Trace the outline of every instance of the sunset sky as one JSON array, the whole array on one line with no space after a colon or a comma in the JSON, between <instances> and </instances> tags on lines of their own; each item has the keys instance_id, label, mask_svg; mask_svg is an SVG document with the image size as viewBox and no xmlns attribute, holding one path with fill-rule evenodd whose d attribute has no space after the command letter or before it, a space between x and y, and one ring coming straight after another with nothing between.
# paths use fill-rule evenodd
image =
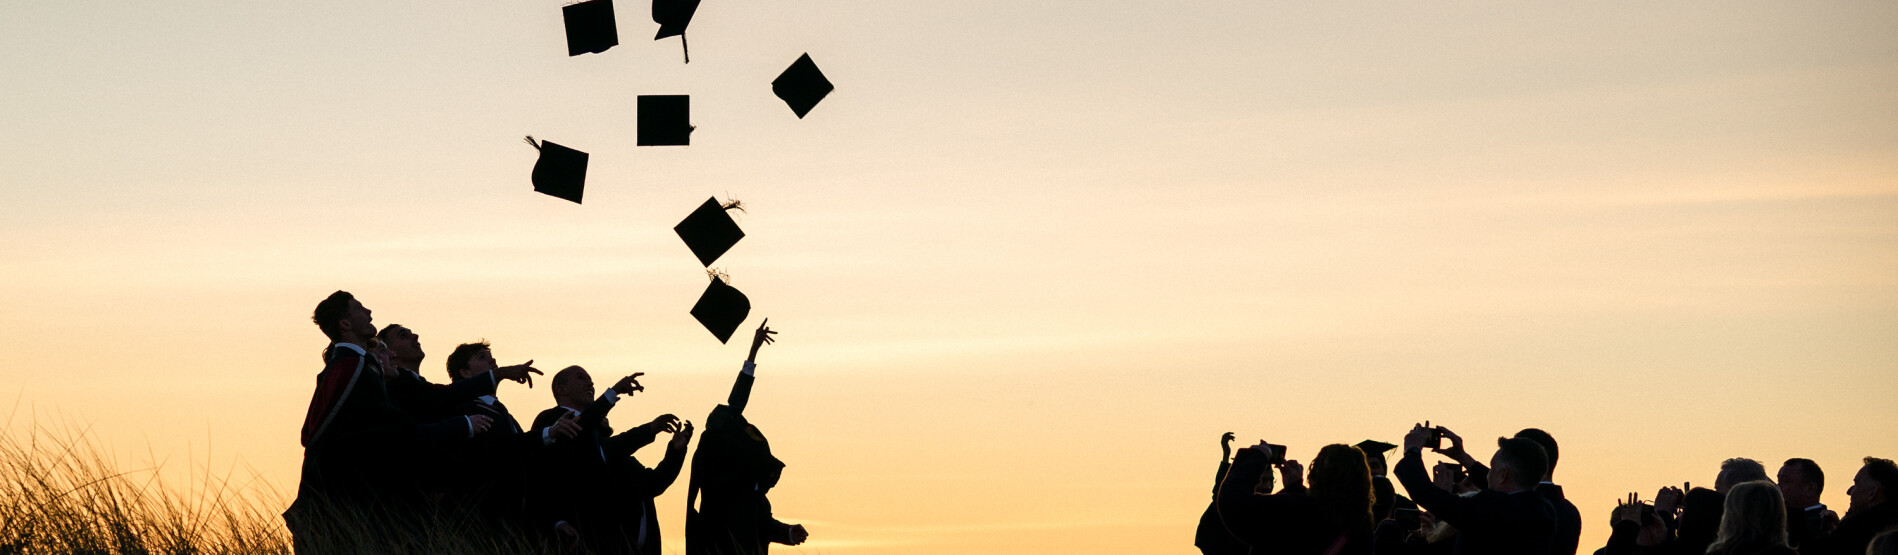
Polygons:
<instances>
[{"instance_id":1,"label":"sunset sky","mask_svg":"<svg viewBox=\"0 0 1898 555\"><path fill-rule=\"evenodd\" d=\"M207 464L293 493L301 454L297 438L326 341L308 319L317 301L338 288L355 292L381 325L400 322L421 334L434 381L455 344L487 338L502 363L588 367L597 378L641 371L648 390L613 412L620 429L668 412L699 423L729 388L746 346L719 343L687 314L707 278L671 227L709 196L743 199L745 239L718 262L781 341L763 351L749 415L789 467L771 498L780 519L807 524L812 541L785 553L1193 553L1193 530L1210 497L1221 432L1286 444L1304 461L1326 443L1393 441L1423 419L1458 430L1486 460L1497 436L1540 426L1562 442L1557 478L1584 515L1584 550L1603 544L1614 498L1683 482L1711 486L1721 459L1813 457L1831 477L1823 500L1840 510L1861 456L1898 457L1898 26L1898 2L908 2L837 0L703 3L688 33L693 62L681 64L678 39L654 42L646 4L620 0L620 47L568 58L557 2L176 2L0 2L0 280L0 374L15 426L79 422L135 467L157 456L171 473ZM592 153L584 206L532 192L529 134ZM689 147L635 147L635 96L689 93L697 130ZM770 92L771 79L807 51L838 88L801 121ZM685 477L659 501L668 552L681 552ZM546 380L500 393L522 420L553 404Z\"/></svg>"}]
</instances>

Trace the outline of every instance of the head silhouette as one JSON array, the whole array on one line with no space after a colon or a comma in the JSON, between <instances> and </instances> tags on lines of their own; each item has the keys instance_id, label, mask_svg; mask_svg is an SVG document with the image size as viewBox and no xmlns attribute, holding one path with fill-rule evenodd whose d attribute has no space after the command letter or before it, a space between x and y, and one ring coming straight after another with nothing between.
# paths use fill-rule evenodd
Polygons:
<instances>
[{"instance_id":1,"label":"head silhouette","mask_svg":"<svg viewBox=\"0 0 1898 555\"><path fill-rule=\"evenodd\" d=\"M1308 494L1322 506L1328 520L1347 531L1369 531L1373 525L1372 508L1375 502L1370 471L1365 454L1356 447L1340 444L1325 445L1313 460L1308 479L1309 483Z\"/></svg>"},{"instance_id":2,"label":"head silhouette","mask_svg":"<svg viewBox=\"0 0 1898 555\"><path fill-rule=\"evenodd\" d=\"M496 366L492 355L490 343L485 340L463 344L456 347L447 358L447 368L450 380L457 380L461 378L495 370Z\"/></svg>"},{"instance_id":3,"label":"head silhouette","mask_svg":"<svg viewBox=\"0 0 1898 555\"><path fill-rule=\"evenodd\" d=\"M1825 478L1822 470L1813 460L1802 458L1792 458L1784 462L1778 473L1778 486L1790 509L1802 509L1819 504Z\"/></svg>"},{"instance_id":4,"label":"head silhouette","mask_svg":"<svg viewBox=\"0 0 1898 555\"><path fill-rule=\"evenodd\" d=\"M550 388L555 399L559 405L576 409L584 408L594 397L594 383L587 371L578 365L568 367L555 374Z\"/></svg>"},{"instance_id":5,"label":"head silhouette","mask_svg":"<svg viewBox=\"0 0 1898 555\"><path fill-rule=\"evenodd\" d=\"M1535 489L1548 471L1547 457L1540 445L1530 439L1512 438L1498 438L1498 451L1492 457L1488 488L1505 493L1510 493Z\"/></svg>"},{"instance_id":6,"label":"head silhouette","mask_svg":"<svg viewBox=\"0 0 1898 555\"><path fill-rule=\"evenodd\" d=\"M1716 478L1715 485L1715 490L1725 494L1733 485L1744 482L1759 480L1769 480L1763 465L1757 461L1746 458L1731 458L1722 462L1720 471Z\"/></svg>"},{"instance_id":7,"label":"head silhouette","mask_svg":"<svg viewBox=\"0 0 1898 555\"><path fill-rule=\"evenodd\" d=\"M1769 547L1786 547L1788 541L1785 502L1777 486L1768 480L1754 480L1731 485L1726 493L1723 512L1716 539L1706 553L1720 555L1750 554Z\"/></svg>"}]
</instances>

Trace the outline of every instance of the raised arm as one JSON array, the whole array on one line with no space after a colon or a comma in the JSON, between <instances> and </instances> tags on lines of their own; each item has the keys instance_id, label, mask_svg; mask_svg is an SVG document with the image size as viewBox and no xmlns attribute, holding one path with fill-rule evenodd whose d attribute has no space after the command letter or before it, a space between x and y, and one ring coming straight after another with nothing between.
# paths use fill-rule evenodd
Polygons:
<instances>
[{"instance_id":1,"label":"raised arm","mask_svg":"<svg viewBox=\"0 0 1898 555\"><path fill-rule=\"evenodd\" d=\"M741 413L746 405L753 385L755 368L755 359L759 350L763 345L773 343L776 338L770 337L778 332L768 329L768 318L766 318L754 334L754 339L747 358L728 398L727 405L731 406L737 412Z\"/></svg>"},{"instance_id":2,"label":"raised arm","mask_svg":"<svg viewBox=\"0 0 1898 555\"><path fill-rule=\"evenodd\" d=\"M1468 529L1477 525L1475 502L1436 487L1427 474L1421 460L1421 453L1423 445L1429 434L1429 429L1419 425L1406 435L1403 457L1393 471L1415 503L1434 514L1441 520L1461 529Z\"/></svg>"}]
</instances>

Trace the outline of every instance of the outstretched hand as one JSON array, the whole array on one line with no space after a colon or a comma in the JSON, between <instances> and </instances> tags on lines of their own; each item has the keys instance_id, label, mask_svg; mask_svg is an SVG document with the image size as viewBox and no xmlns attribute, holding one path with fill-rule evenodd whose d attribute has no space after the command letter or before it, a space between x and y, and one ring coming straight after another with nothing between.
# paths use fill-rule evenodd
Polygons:
<instances>
[{"instance_id":1,"label":"outstretched hand","mask_svg":"<svg viewBox=\"0 0 1898 555\"><path fill-rule=\"evenodd\" d=\"M631 396L636 392L644 390L643 386L638 383L637 378L643 375L643 372L636 372L623 378L613 385L612 390L620 395Z\"/></svg>"},{"instance_id":2,"label":"outstretched hand","mask_svg":"<svg viewBox=\"0 0 1898 555\"><path fill-rule=\"evenodd\" d=\"M797 524L788 526L787 534L790 541L786 545L798 545L808 540L809 534L801 524Z\"/></svg>"},{"instance_id":3,"label":"outstretched hand","mask_svg":"<svg viewBox=\"0 0 1898 555\"><path fill-rule=\"evenodd\" d=\"M681 420L673 414L662 414L650 422L648 426L656 432L676 433L680 431L681 425Z\"/></svg>"},{"instance_id":4,"label":"outstretched hand","mask_svg":"<svg viewBox=\"0 0 1898 555\"><path fill-rule=\"evenodd\" d=\"M1685 494L1685 489L1670 487L1662 487L1656 494L1654 506L1657 511L1668 514L1672 514L1680 506ZM1684 482L1684 486L1689 485Z\"/></svg>"},{"instance_id":5,"label":"outstretched hand","mask_svg":"<svg viewBox=\"0 0 1898 555\"><path fill-rule=\"evenodd\" d=\"M687 446L694 433L694 428L691 422L685 420L680 427L679 431L675 433L668 443L668 448L677 448L682 449Z\"/></svg>"},{"instance_id":6,"label":"outstretched hand","mask_svg":"<svg viewBox=\"0 0 1898 555\"><path fill-rule=\"evenodd\" d=\"M516 365L501 367L494 370L494 375L496 379L503 379L515 381L519 383L525 383L528 387L532 388L531 374L544 374L543 372L531 366L534 361L530 360L528 362Z\"/></svg>"},{"instance_id":7,"label":"outstretched hand","mask_svg":"<svg viewBox=\"0 0 1898 555\"><path fill-rule=\"evenodd\" d=\"M771 337L777 333L767 327L769 318L765 318L755 332L753 342L750 348L747 362L755 362L756 354L763 345L770 344L775 342L775 338Z\"/></svg>"},{"instance_id":8,"label":"outstretched hand","mask_svg":"<svg viewBox=\"0 0 1898 555\"><path fill-rule=\"evenodd\" d=\"M1226 432L1221 437L1222 459L1230 458L1232 453L1231 444L1235 439L1235 436L1233 432Z\"/></svg>"}]
</instances>

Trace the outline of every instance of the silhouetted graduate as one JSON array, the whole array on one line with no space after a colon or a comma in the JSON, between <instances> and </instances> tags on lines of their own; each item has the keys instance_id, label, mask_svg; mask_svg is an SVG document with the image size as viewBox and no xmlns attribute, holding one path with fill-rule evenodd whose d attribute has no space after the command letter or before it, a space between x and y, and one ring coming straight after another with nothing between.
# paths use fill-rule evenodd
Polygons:
<instances>
[{"instance_id":1,"label":"silhouetted graduate","mask_svg":"<svg viewBox=\"0 0 1898 555\"><path fill-rule=\"evenodd\" d=\"M299 553L313 549L307 533L334 530L339 513L415 515L425 507L418 481L418 456L427 450L442 448L450 440L465 440L491 421L481 416L456 416L436 421L421 421L392 405L385 383L385 355L364 348L376 335L369 310L348 293L339 290L318 304L312 319L331 341L302 427L301 442L305 449L297 498L284 515Z\"/></svg>"},{"instance_id":2,"label":"silhouetted graduate","mask_svg":"<svg viewBox=\"0 0 1898 555\"><path fill-rule=\"evenodd\" d=\"M534 421L534 428L551 427L564 418L579 424L579 434L570 441L559 441L548 447L539 463L545 478L530 491L529 513L538 530L553 530L568 542L582 542L595 553L634 553L633 538L627 535L626 525L635 516L625 502L624 495L630 490L622 466L627 456L641 446L652 442L656 431L649 426L638 426L615 436L606 418L621 398L645 390L636 380L643 372L624 377L596 399L592 377L580 366L571 366L555 374L551 389L559 405L541 412Z\"/></svg>"},{"instance_id":3,"label":"silhouetted graduate","mask_svg":"<svg viewBox=\"0 0 1898 555\"><path fill-rule=\"evenodd\" d=\"M557 441L575 437L581 429L572 419L557 420L552 425L525 431L504 403L492 395L482 395L467 400L452 408L453 413L488 416L495 423L479 433L463 448L455 450L444 474L452 483L441 503L445 508L467 512L483 524L477 530L503 536L527 532L531 529L526 519L524 504L528 488L528 471L544 449ZM499 370L488 343L484 341L459 345L447 358L447 373L457 382ZM464 516L450 513L451 519Z\"/></svg>"},{"instance_id":4,"label":"silhouetted graduate","mask_svg":"<svg viewBox=\"0 0 1898 555\"><path fill-rule=\"evenodd\" d=\"M1501 438L1487 478L1489 486L1470 497L1462 497L1437 487L1426 474L1420 454L1433 429L1418 425L1404 437L1404 457L1394 469L1396 476L1416 503L1458 530L1454 553L1458 555L1548 555L1555 549L1556 513L1549 501L1533 490L1547 471L1547 458L1542 448L1533 441L1513 438Z\"/></svg>"},{"instance_id":5,"label":"silhouetted graduate","mask_svg":"<svg viewBox=\"0 0 1898 555\"><path fill-rule=\"evenodd\" d=\"M779 482L784 464L772 455L766 437L742 415L754 382L756 352L761 346L775 340L770 336L776 333L761 323L755 334L749 355L725 404L715 407L707 419L706 429L692 458L692 472L687 496L686 551L688 555L761 555L767 553L770 542L797 546L809 537L803 526L786 524L773 518L767 494Z\"/></svg>"}]
</instances>

